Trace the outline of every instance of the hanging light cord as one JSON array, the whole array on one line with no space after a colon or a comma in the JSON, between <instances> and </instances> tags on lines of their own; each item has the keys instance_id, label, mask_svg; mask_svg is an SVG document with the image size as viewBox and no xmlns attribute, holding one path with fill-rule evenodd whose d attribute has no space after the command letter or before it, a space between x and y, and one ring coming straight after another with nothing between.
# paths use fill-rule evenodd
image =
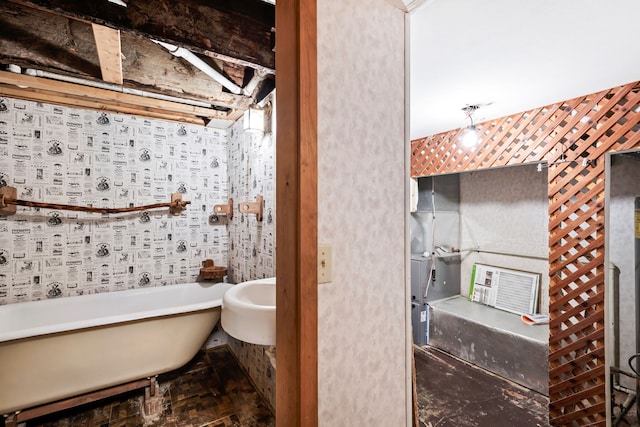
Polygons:
<instances>
[{"instance_id":1,"label":"hanging light cord","mask_svg":"<svg viewBox=\"0 0 640 427\"><path fill-rule=\"evenodd\" d=\"M468 105L464 107L463 106L462 110L470 120L471 124L470 126L472 129L475 128L472 116L474 112L480 108L478 105Z\"/></svg>"}]
</instances>

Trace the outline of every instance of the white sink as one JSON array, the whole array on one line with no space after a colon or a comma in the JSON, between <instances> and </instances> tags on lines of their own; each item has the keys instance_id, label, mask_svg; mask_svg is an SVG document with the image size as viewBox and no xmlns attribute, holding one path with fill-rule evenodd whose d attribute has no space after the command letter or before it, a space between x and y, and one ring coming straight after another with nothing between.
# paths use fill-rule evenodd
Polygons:
<instances>
[{"instance_id":1,"label":"white sink","mask_svg":"<svg viewBox=\"0 0 640 427\"><path fill-rule=\"evenodd\" d=\"M276 337L275 329L276 283L275 277L243 282L232 287L224 293L223 297L221 315L221 326L228 334L237 339L249 343L261 345L275 345Z\"/></svg>"}]
</instances>

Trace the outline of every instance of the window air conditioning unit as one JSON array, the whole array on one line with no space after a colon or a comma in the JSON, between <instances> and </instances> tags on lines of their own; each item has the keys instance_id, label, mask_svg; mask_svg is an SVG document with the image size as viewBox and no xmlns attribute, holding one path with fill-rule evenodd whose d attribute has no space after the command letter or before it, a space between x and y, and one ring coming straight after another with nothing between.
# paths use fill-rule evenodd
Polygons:
<instances>
[{"instance_id":1,"label":"window air conditioning unit","mask_svg":"<svg viewBox=\"0 0 640 427\"><path fill-rule=\"evenodd\" d=\"M473 265L469 296L469 300L517 314L533 314L538 312L538 304L540 280L540 274L478 264Z\"/></svg>"}]
</instances>

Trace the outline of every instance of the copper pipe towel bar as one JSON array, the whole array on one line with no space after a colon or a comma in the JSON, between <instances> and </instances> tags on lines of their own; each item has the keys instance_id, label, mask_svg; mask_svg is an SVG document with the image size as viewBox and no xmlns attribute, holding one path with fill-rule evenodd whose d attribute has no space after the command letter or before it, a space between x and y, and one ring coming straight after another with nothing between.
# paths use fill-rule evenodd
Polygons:
<instances>
[{"instance_id":1,"label":"copper pipe towel bar","mask_svg":"<svg viewBox=\"0 0 640 427\"><path fill-rule=\"evenodd\" d=\"M88 206L80 206L39 202L17 199L17 190L13 187L0 187L0 215L11 215L16 213L16 206L23 206L52 209L76 211L107 214L116 213L123 213L141 211L152 209L168 207L172 215L179 215L186 206L192 202L188 201L182 201L182 197L180 193L173 193L171 196L171 202L146 205L134 207L118 208L100 208Z\"/></svg>"}]
</instances>

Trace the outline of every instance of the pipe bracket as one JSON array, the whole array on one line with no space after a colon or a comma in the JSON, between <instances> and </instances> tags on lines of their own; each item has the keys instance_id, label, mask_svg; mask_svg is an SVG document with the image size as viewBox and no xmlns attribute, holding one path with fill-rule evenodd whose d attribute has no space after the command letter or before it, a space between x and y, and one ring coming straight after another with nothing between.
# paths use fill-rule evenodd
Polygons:
<instances>
[{"instance_id":1,"label":"pipe bracket","mask_svg":"<svg viewBox=\"0 0 640 427\"><path fill-rule=\"evenodd\" d=\"M222 215L226 216L229 220L233 220L233 204L234 206L233 198L229 198L227 204L222 204L214 205L213 211L214 210L214 215Z\"/></svg>"},{"instance_id":2,"label":"pipe bracket","mask_svg":"<svg viewBox=\"0 0 640 427\"><path fill-rule=\"evenodd\" d=\"M6 186L4 187L0 187L0 215L4 215L7 216L16 214L17 210L17 206L14 204L7 203L7 200L15 200L17 197L17 189L14 187Z\"/></svg>"},{"instance_id":3,"label":"pipe bracket","mask_svg":"<svg viewBox=\"0 0 640 427\"><path fill-rule=\"evenodd\" d=\"M263 213L263 195L256 195L256 202L241 202L239 205L239 212L247 214L256 214L257 221L262 221Z\"/></svg>"}]
</instances>

